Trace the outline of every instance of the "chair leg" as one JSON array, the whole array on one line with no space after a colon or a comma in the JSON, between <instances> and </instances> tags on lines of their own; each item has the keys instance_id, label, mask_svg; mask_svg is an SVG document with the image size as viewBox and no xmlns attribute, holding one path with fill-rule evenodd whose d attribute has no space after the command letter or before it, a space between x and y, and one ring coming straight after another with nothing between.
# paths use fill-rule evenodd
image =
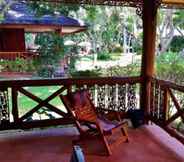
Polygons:
<instances>
[{"instance_id":1,"label":"chair leg","mask_svg":"<svg viewBox=\"0 0 184 162\"><path fill-rule=\"evenodd\" d=\"M110 156L112 153L109 145L108 142L103 133L103 131L98 124L96 125L98 130L99 130L99 135L102 140L103 143L105 147L106 153L107 151L107 156Z\"/></svg>"},{"instance_id":2,"label":"chair leg","mask_svg":"<svg viewBox=\"0 0 184 162\"><path fill-rule=\"evenodd\" d=\"M100 133L100 135L103 141L102 141L105 147L105 148L107 155L108 156L112 155L112 152L109 145L107 140L104 136L104 135Z\"/></svg>"},{"instance_id":3,"label":"chair leg","mask_svg":"<svg viewBox=\"0 0 184 162\"><path fill-rule=\"evenodd\" d=\"M126 137L126 142L130 142L129 141L128 133L126 128L122 127L121 130L122 134Z\"/></svg>"}]
</instances>

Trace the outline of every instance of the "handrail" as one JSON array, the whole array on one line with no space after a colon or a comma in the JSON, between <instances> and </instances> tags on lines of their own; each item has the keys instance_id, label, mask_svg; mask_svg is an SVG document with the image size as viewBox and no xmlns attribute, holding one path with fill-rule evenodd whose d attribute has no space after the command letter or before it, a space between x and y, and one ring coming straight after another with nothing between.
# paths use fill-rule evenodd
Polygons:
<instances>
[{"instance_id":1,"label":"handrail","mask_svg":"<svg viewBox=\"0 0 184 162\"><path fill-rule=\"evenodd\" d=\"M65 86L74 84L77 85L85 85L83 84L92 85L96 84L101 85L105 85L103 84L111 85L115 83L119 84L132 83L142 83L143 80L142 77L137 76L139 77L102 77L94 78L90 77L86 78L71 78L53 79L33 79L29 80L24 79L20 80L0 80L0 88L1 86L5 87L9 87L26 86L41 86L58 85L65 85Z\"/></svg>"},{"instance_id":2,"label":"handrail","mask_svg":"<svg viewBox=\"0 0 184 162\"><path fill-rule=\"evenodd\" d=\"M0 59L4 59L13 60L16 58L25 58L23 59L31 58L35 57L38 52L26 51L15 51L17 52L11 51L10 52L4 51L0 51Z\"/></svg>"},{"instance_id":3,"label":"handrail","mask_svg":"<svg viewBox=\"0 0 184 162\"><path fill-rule=\"evenodd\" d=\"M153 82L157 82L161 87L170 88L175 89L173 90L177 90L183 92L184 92L184 86L176 84L176 83L169 81L159 79L153 78L152 79Z\"/></svg>"}]
</instances>

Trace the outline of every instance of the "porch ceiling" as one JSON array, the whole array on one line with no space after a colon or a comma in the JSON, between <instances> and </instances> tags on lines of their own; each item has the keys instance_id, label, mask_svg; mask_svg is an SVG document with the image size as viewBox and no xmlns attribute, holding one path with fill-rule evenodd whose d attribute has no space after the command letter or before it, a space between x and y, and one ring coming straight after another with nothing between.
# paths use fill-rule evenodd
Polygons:
<instances>
[{"instance_id":1,"label":"porch ceiling","mask_svg":"<svg viewBox=\"0 0 184 162\"><path fill-rule=\"evenodd\" d=\"M118 6L126 6L135 7L143 3L144 0L45 0L48 2L64 3L77 4L86 4L97 5L101 5ZM159 2L160 1L162 6L165 7L169 7L184 8L184 0L155 0ZM39 0L33 0L36 1L41 1Z\"/></svg>"}]
</instances>

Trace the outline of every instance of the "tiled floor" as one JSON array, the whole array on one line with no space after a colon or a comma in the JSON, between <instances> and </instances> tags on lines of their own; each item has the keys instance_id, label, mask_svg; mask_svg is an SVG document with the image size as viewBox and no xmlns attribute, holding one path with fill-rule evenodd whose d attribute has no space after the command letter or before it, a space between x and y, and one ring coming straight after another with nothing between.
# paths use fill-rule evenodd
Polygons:
<instances>
[{"instance_id":1,"label":"tiled floor","mask_svg":"<svg viewBox=\"0 0 184 162\"><path fill-rule=\"evenodd\" d=\"M184 146L171 137L158 127L154 125L152 126L144 126L138 129L129 129L130 143L123 143L116 147L113 151L113 155L109 157L105 156L102 156L103 150L102 146L100 142L91 140L87 142L83 143L82 147L85 155L86 162L184 162ZM51 129L38 130L30 131L11 131L7 133L2 132L0 135L0 162L69 162L72 148L72 139L76 138L77 133L76 129L72 128L53 128Z\"/></svg>"}]
</instances>

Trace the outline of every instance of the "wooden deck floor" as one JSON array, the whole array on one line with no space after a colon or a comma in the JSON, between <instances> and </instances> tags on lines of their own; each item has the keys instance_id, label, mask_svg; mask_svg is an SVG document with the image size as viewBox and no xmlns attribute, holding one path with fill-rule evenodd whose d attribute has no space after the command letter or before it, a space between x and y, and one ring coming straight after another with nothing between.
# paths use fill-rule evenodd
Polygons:
<instances>
[{"instance_id":1,"label":"wooden deck floor","mask_svg":"<svg viewBox=\"0 0 184 162\"><path fill-rule=\"evenodd\" d=\"M100 155L101 151L98 150L103 149L101 144L97 140L96 142L91 140L87 144L83 144L83 149L85 153L86 162L184 162L184 146L182 145L159 128L156 126L144 126L138 129L129 129L130 141L129 143L123 143L117 147L113 151L113 155L109 157ZM69 162L72 148L72 139L76 138L77 132L74 128L51 128L53 129L41 130L15 132L1 133L0 136L0 162ZM154 131L155 135L152 135Z\"/></svg>"}]
</instances>

